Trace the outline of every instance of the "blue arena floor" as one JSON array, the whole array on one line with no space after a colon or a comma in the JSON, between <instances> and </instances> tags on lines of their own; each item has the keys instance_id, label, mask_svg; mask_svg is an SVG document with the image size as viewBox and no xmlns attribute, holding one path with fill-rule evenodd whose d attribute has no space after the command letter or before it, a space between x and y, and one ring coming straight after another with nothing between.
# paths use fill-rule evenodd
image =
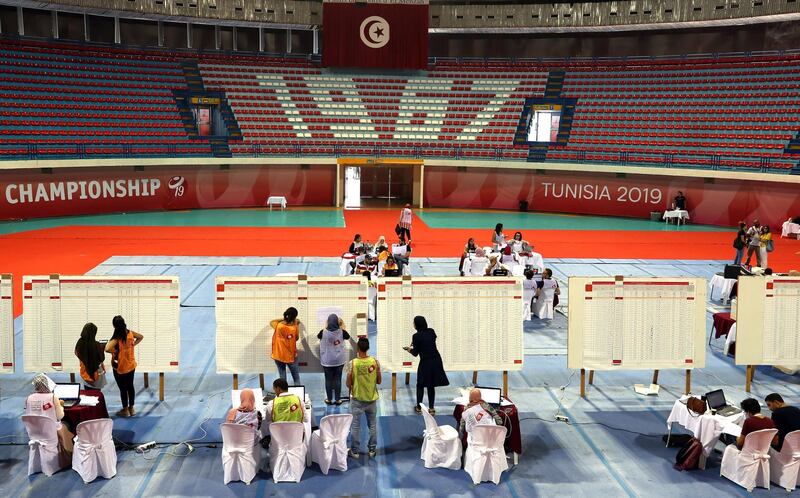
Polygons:
<instances>
[{"instance_id":1,"label":"blue arena floor","mask_svg":"<svg viewBox=\"0 0 800 498\"><path fill-rule=\"evenodd\" d=\"M222 483L219 426L229 406L230 375L216 375L214 359L214 277L218 275L269 275L291 272L334 276L338 271L338 258L260 258L113 257L94 269L91 274L179 274L182 288L181 331L181 373L166 375L166 399L159 403L156 383L151 375L151 388L144 389L141 376L136 376L138 416L131 419L115 419L114 438L129 444L146 442L173 443L190 440L196 449L185 457L186 446L167 447L141 455L131 451L119 451L118 476L85 485L74 471L62 471L50 478L40 474L27 478L27 438L19 417L29 389L30 373L2 376L0 386L0 496L214 496L344 496L439 497L490 496L513 497L556 496L748 496L745 490L719 477L719 453L712 456L705 471L679 472L671 468L677 449L664 447L660 437L666 433L666 418L675 399L683 393L683 373L661 371L661 395L644 398L633 393L632 384L649 382L651 372L598 373L586 399L579 398L578 374L566 368L566 318L559 313L552 322L525 321L525 370L509 374L510 394L519 408L524 451L518 464L505 473L499 486L485 483L475 487L464 472L424 468L419 456L423 426L422 418L413 414L413 386L400 385L396 404L390 400L390 382L385 380L379 403L379 453L377 459L350 460L350 470L323 476L316 465L307 469L300 484L274 484L269 474L261 473L251 485ZM725 262L713 261L580 260L548 259L563 288L569 275L689 275L710 278ZM744 371L721 354L722 338L710 345L706 368L693 372L693 391L699 393L722 387L731 401L744 399ZM772 391L782 392L791 404L800 402L798 379L770 369L759 368L752 394L761 399ZM450 373L451 386L437 391L438 422L453 424L450 400L471 381L470 373ZM456 259L419 258L412 265L413 275L456 275ZM322 374L300 374L314 402L316 419L347 407L326 408L322 404ZM110 413L120 408L114 381L104 390ZM480 373L481 385L501 385L500 373ZM16 349L21 363L21 318L16 321ZM240 377L241 386L258 386L257 375ZM780 488L755 490L754 495L785 494ZM570 424L554 421L558 411L570 418ZM709 303L709 329L711 312L721 309L718 303ZM67 374L53 376L58 381L67 381Z\"/></svg>"}]
</instances>

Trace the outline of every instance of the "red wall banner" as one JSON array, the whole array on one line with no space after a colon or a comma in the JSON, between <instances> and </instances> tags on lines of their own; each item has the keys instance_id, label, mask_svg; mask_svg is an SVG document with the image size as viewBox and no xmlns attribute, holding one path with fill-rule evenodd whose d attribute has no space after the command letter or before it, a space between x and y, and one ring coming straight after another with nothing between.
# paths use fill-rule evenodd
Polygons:
<instances>
[{"instance_id":1,"label":"red wall banner","mask_svg":"<svg viewBox=\"0 0 800 498\"><path fill-rule=\"evenodd\" d=\"M610 173L596 173L519 170L498 170L475 168L460 171L456 168L426 166L424 180L424 207L434 207L517 210L519 200L527 200L531 211L557 212L647 218L652 211L663 211L670 205L680 189L686 196L691 223L733 226L740 220L750 221L755 218L777 230L786 219L800 215L800 186L788 183L696 178L630 174L620 177Z\"/></svg>"},{"instance_id":2,"label":"red wall banner","mask_svg":"<svg viewBox=\"0 0 800 498\"><path fill-rule=\"evenodd\" d=\"M140 171L121 167L70 169L59 169L53 174L45 174L37 170L11 170L0 173L0 219L5 220L71 215L180 209L263 206L269 195L285 196L289 205L334 205L335 165L304 168L298 165L272 165L267 166L239 166L226 170L216 167L184 167L150 168Z\"/></svg>"},{"instance_id":3,"label":"red wall banner","mask_svg":"<svg viewBox=\"0 0 800 498\"><path fill-rule=\"evenodd\" d=\"M428 3L359 3L335 1L324 1L323 6L323 64L332 67L394 68L403 69L426 69L428 53Z\"/></svg>"}]
</instances>

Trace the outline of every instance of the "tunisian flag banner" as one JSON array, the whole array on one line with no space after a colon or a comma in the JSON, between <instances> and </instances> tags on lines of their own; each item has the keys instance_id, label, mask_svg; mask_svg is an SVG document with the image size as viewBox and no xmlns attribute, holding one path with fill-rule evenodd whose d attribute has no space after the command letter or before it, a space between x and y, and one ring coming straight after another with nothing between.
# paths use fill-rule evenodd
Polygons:
<instances>
[{"instance_id":1,"label":"tunisian flag banner","mask_svg":"<svg viewBox=\"0 0 800 498\"><path fill-rule=\"evenodd\" d=\"M323 64L329 67L349 67L415 69L426 69L428 53L428 1L402 0L395 2L387 0L380 2L356 2L341 0L339 1L324 1L323 6Z\"/></svg>"}]
</instances>

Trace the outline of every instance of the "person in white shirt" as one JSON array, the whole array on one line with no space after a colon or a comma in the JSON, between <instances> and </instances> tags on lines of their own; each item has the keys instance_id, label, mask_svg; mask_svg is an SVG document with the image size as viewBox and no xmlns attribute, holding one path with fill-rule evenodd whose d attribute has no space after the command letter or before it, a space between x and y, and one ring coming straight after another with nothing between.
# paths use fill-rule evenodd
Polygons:
<instances>
[{"instance_id":1,"label":"person in white shirt","mask_svg":"<svg viewBox=\"0 0 800 498\"><path fill-rule=\"evenodd\" d=\"M541 319L553 319L553 308L558 304L558 297L560 290L556 280L552 278L552 269L544 269L542 281L538 282L536 292L535 314Z\"/></svg>"},{"instance_id":2,"label":"person in white shirt","mask_svg":"<svg viewBox=\"0 0 800 498\"><path fill-rule=\"evenodd\" d=\"M511 247L514 252L518 254L524 252L524 246L530 246L530 243L522 238L521 232L517 231L514 235L513 239L508 240L507 243Z\"/></svg>"},{"instance_id":3,"label":"person in white shirt","mask_svg":"<svg viewBox=\"0 0 800 498\"><path fill-rule=\"evenodd\" d=\"M494 231L492 235L492 249L495 251L499 251L507 245L505 237L503 233L503 223L497 223Z\"/></svg>"},{"instance_id":4,"label":"person in white shirt","mask_svg":"<svg viewBox=\"0 0 800 498\"><path fill-rule=\"evenodd\" d=\"M25 401L24 412L25 415L38 415L47 417L56 422L59 442L59 457L62 464L62 468L69 466L71 462L71 457L73 450L73 443L74 433L62 421L65 414L62 401L53 393L52 388L55 384L46 374L40 373L34 377L33 381L34 393L30 394Z\"/></svg>"},{"instance_id":5,"label":"person in white shirt","mask_svg":"<svg viewBox=\"0 0 800 498\"><path fill-rule=\"evenodd\" d=\"M406 204L401 213L397 226L397 234L403 243L410 243L411 239L411 226L413 217L410 204Z\"/></svg>"},{"instance_id":6,"label":"person in white shirt","mask_svg":"<svg viewBox=\"0 0 800 498\"><path fill-rule=\"evenodd\" d=\"M502 421L495 409L482 400L480 389L474 388L469 391L469 401L462 414L459 426L459 434L462 440L471 432L475 426L482 425L502 425Z\"/></svg>"}]
</instances>

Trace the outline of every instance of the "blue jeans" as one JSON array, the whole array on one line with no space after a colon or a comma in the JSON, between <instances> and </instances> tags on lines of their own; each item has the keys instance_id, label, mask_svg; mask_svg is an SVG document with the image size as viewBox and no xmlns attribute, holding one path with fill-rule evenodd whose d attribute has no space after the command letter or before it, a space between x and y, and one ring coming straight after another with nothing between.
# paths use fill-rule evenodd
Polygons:
<instances>
[{"instance_id":1,"label":"blue jeans","mask_svg":"<svg viewBox=\"0 0 800 498\"><path fill-rule=\"evenodd\" d=\"M353 452L360 452L361 422L361 414L366 415L369 432L368 451L375 451L377 444L377 428L376 424L377 406L377 401L367 402L359 401L353 398L350 403L351 407L351 413L353 417L351 428L351 448Z\"/></svg>"},{"instance_id":2,"label":"blue jeans","mask_svg":"<svg viewBox=\"0 0 800 498\"><path fill-rule=\"evenodd\" d=\"M736 248L736 253L733 264L736 265L740 265L744 255L744 247L741 248L737 249Z\"/></svg>"},{"instance_id":3,"label":"blue jeans","mask_svg":"<svg viewBox=\"0 0 800 498\"><path fill-rule=\"evenodd\" d=\"M274 360L278 370L279 377L284 380L286 380L286 371L287 365L290 371L294 384L299 384L300 380L299 371L298 367L297 360L291 363L286 363Z\"/></svg>"}]
</instances>

